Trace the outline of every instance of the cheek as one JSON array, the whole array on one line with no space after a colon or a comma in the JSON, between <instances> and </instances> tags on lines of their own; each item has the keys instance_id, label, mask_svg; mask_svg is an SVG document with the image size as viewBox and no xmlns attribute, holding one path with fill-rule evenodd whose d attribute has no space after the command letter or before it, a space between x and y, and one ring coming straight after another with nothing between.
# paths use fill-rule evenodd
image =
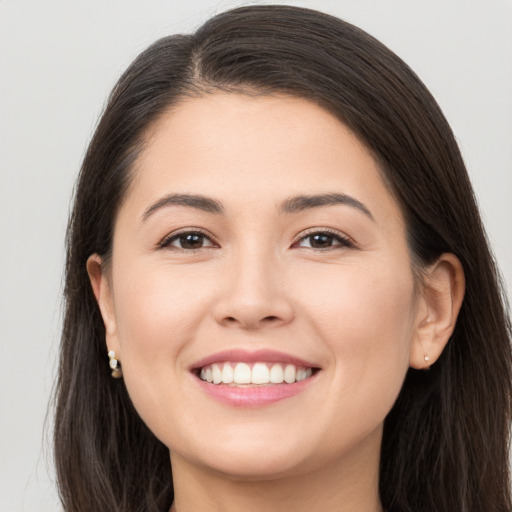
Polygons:
<instances>
[{"instance_id":1,"label":"cheek","mask_svg":"<svg viewBox=\"0 0 512 512\"><path fill-rule=\"evenodd\" d=\"M382 268L365 265L351 268L342 274L335 284L325 283L328 288L325 294L328 299L327 303L331 304L330 309L331 316L335 321L334 331L351 333L351 338L360 342L354 345L370 343L378 346L388 342L399 342L394 337L411 327L414 314L414 289L412 273L391 267ZM334 310L338 310L341 314L333 315ZM369 336L373 332L377 336Z\"/></svg>"},{"instance_id":2,"label":"cheek","mask_svg":"<svg viewBox=\"0 0 512 512\"><path fill-rule=\"evenodd\" d=\"M409 364L409 348L414 332L415 305L414 296L414 284L412 273L390 267L385 270L368 266L354 266L341 272L326 273L322 278L315 281L315 287L309 287L309 305L305 306L310 312L310 318L319 337L324 340L336 366L336 376L339 388L344 392L357 394L365 390L379 392L379 386L390 390L390 395L394 395L401 386Z\"/></svg>"},{"instance_id":3,"label":"cheek","mask_svg":"<svg viewBox=\"0 0 512 512\"><path fill-rule=\"evenodd\" d=\"M115 308L124 380L133 404L143 420L162 441L168 433L168 423L177 421L172 416L172 411L179 411L182 405L182 398L176 391L180 376L183 372L182 353L196 336L198 327L207 310L210 299L210 287L206 286L203 279L201 288L194 277L178 272L163 271L161 267L152 269L148 265L137 271L135 265L129 267L130 272L121 273L121 265L119 265L115 301ZM163 403L168 406L163 410Z\"/></svg>"},{"instance_id":4,"label":"cheek","mask_svg":"<svg viewBox=\"0 0 512 512\"><path fill-rule=\"evenodd\" d=\"M122 358L122 364L129 376L132 370L137 373L137 378L141 380L144 375L152 379L159 370L169 373L169 365L179 365L179 353L196 334L198 323L207 310L210 299L210 288L203 280L200 287L190 275L186 277L178 272L165 272L160 268L147 266L142 272L133 267L130 273L119 274L118 284L115 297L115 307Z\"/></svg>"},{"instance_id":5,"label":"cheek","mask_svg":"<svg viewBox=\"0 0 512 512\"><path fill-rule=\"evenodd\" d=\"M318 407L317 421L325 433L326 445L334 450L346 441L338 433L341 424L348 439L361 439L378 429L391 409L401 389L409 364L409 347L413 334L414 288L412 278L404 277L402 272L393 277L393 273L376 271L372 272L370 268L352 268L347 272L338 272L336 276L325 276L320 280L316 280L315 293L309 295L310 318L317 338L322 340L330 354L329 378L331 385Z\"/></svg>"}]
</instances>

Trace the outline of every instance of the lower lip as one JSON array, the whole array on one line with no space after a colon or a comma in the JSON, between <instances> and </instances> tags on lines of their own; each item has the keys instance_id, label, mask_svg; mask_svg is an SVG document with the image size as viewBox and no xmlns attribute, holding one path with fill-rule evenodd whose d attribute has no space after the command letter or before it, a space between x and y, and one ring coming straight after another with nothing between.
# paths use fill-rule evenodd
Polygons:
<instances>
[{"instance_id":1,"label":"lower lip","mask_svg":"<svg viewBox=\"0 0 512 512\"><path fill-rule=\"evenodd\" d=\"M262 407L295 396L300 393L316 379L316 374L311 377L292 384L281 384L265 386L265 385L243 387L239 387L220 384L212 384L195 377L203 391L213 398L228 405L238 407Z\"/></svg>"}]
</instances>

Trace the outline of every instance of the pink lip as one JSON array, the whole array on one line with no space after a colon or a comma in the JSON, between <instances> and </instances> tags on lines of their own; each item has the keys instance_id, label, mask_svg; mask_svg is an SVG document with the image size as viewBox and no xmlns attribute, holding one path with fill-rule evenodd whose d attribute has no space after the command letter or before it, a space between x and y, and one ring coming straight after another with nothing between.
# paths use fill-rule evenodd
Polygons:
<instances>
[{"instance_id":1,"label":"pink lip","mask_svg":"<svg viewBox=\"0 0 512 512\"><path fill-rule=\"evenodd\" d=\"M285 353L272 350L263 350L249 351L241 349L231 349L210 355L194 363L190 369L194 376L196 381L203 391L213 398L227 405L238 407L259 407L271 404L298 394L315 381L318 375L317 373L307 379L292 384L264 385L239 387L222 384L214 384L203 381L196 375L199 369L210 364L224 362L276 362L293 364L298 367L313 368L320 368L316 364Z\"/></svg>"},{"instance_id":2,"label":"pink lip","mask_svg":"<svg viewBox=\"0 0 512 512\"><path fill-rule=\"evenodd\" d=\"M312 377L292 384L266 385L242 387L238 387L222 384L214 384L203 381L197 377L196 380L203 391L213 398L227 405L238 407L259 407L266 406L284 399L293 397L301 392L315 381L318 374L314 374Z\"/></svg>"},{"instance_id":3,"label":"pink lip","mask_svg":"<svg viewBox=\"0 0 512 512\"><path fill-rule=\"evenodd\" d=\"M249 351L241 349L231 349L213 354L202 359L194 363L191 367L192 371L214 363L229 361L234 362L277 362L293 364L298 367L317 368L318 365L285 353L272 350L263 350Z\"/></svg>"}]
</instances>

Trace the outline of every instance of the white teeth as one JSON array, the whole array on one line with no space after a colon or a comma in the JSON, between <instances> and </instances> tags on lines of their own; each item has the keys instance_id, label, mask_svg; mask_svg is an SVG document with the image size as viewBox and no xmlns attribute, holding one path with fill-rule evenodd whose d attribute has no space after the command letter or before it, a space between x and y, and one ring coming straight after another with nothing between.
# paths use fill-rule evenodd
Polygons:
<instances>
[{"instance_id":1,"label":"white teeth","mask_svg":"<svg viewBox=\"0 0 512 512\"><path fill-rule=\"evenodd\" d=\"M295 382L296 378L296 369L294 365L289 364L285 367L284 374L284 378L285 382L290 383L291 383Z\"/></svg>"},{"instance_id":2,"label":"white teeth","mask_svg":"<svg viewBox=\"0 0 512 512\"><path fill-rule=\"evenodd\" d=\"M284 374L283 370L282 365L278 364L275 364L271 367L270 372L270 377L269 379L271 383L278 384L282 383L284 380Z\"/></svg>"},{"instance_id":3,"label":"white teeth","mask_svg":"<svg viewBox=\"0 0 512 512\"><path fill-rule=\"evenodd\" d=\"M218 384L222 382L222 373L218 365L217 364L213 364L212 367L212 372L213 382L214 384Z\"/></svg>"},{"instance_id":4,"label":"white teeth","mask_svg":"<svg viewBox=\"0 0 512 512\"><path fill-rule=\"evenodd\" d=\"M223 368L222 377L222 381L224 384L228 384L233 382L234 378L234 372L232 367L229 363L225 362Z\"/></svg>"},{"instance_id":5,"label":"white teeth","mask_svg":"<svg viewBox=\"0 0 512 512\"><path fill-rule=\"evenodd\" d=\"M266 364L262 363L256 363L252 369L252 384L265 384L269 383L270 379L270 373L269 369Z\"/></svg>"},{"instance_id":6,"label":"white teeth","mask_svg":"<svg viewBox=\"0 0 512 512\"><path fill-rule=\"evenodd\" d=\"M226 362L222 363L216 363L201 368L199 375L202 380L210 383L217 384L244 385L251 384L257 385L262 384L280 384L284 382L290 384L304 380L312 376L314 372L312 368L297 367L291 364L257 362L251 365L243 362L235 363Z\"/></svg>"},{"instance_id":7,"label":"white teeth","mask_svg":"<svg viewBox=\"0 0 512 512\"><path fill-rule=\"evenodd\" d=\"M310 368L301 368L297 370L296 380L299 381L305 380L306 379L312 376L312 369Z\"/></svg>"},{"instance_id":8,"label":"white teeth","mask_svg":"<svg viewBox=\"0 0 512 512\"><path fill-rule=\"evenodd\" d=\"M239 384L247 384L251 383L252 379L252 374L251 369L249 365L245 363L237 363L235 367L234 374L234 383Z\"/></svg>"}]
</instances>

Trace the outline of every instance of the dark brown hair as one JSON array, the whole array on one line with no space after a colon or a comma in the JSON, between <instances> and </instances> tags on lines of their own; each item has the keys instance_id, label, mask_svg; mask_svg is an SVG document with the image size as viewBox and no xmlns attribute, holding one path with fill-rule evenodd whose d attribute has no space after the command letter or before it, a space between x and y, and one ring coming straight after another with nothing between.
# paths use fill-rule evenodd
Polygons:
<instances>
[{"instance_id":1,"label":"dark brown hair","mask_svg":"<svg viewBox=\"0 0 512 512\"><path fill-rule=\"evenodd\" d=\"M207 94L218 89L249 94L285 93L315 101L345 123L373 154L406 219L409 247L415 263L420 267L436 260L442 252L453 252L461 261L466 275L466 293L455 331L440 359L428 372L409 370L398 400L385 421L380 474L380 500L388 512L511 512L508 460L508 446L511 406L511 330L495 264L488 245L467 173L453 134L434 99L414 73L390 50L361 30L334 17L307 9L283 6L247 6L216 15L192 35L175 35L159 40L140 55L123 74L114 89L85 156L75 192L75 202L68 226L64 322L56 400L55 455L62 502L66 511L167 511L174 497L168 450L147 428L134 409L123 382L110 378L103 323L86 272L86 259L95 252L109 259L115 217L149 127L160 115L188 95Z\"/></svg>"}]
</instances>

